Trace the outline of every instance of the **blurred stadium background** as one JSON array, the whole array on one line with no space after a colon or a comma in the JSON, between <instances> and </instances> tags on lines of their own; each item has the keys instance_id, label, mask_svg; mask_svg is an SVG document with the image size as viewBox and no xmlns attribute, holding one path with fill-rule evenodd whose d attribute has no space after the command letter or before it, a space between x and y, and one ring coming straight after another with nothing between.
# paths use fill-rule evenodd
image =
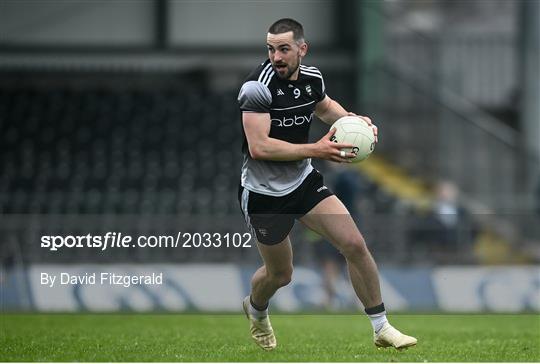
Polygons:
<instances>
[{"instance_id":1,"label":"blurred stadium background","mask_svg":"<svg viewBox=\"0 0 540 364\"><path fill-rule=\"evenodd\" d=\"M66 249L53 253L40 248L40 235L117 231L132 234L166 234L178 231L209 232L245 231L236 195L241 159L240 116L235 99L246 73L266 58L265 36L268 25L280 17L293 17L303 23L311 49L305 63L319 67L325 76L328 93L349 109L371 117L379 127L381 139L372 158L351 168L314 162L325 174L327 183L344 200L354 214L379 265L386 304L391 310L494 311L540 311L540 147L539 2L494 0L282 1L78 0L0 0L0 134L2 149L0 168L0 241L2 310L57 311L171 310L238 311L240 299L248 292L251 273L259 262L257 249L118 249L99 252L86 249ZM274 305L279 310L348 310L358 306L336 253L298 226L294 231L295 272L292 284L278 292ZM38 276L42 272L164 272L164 286L119 288L92 286L42 287ZM314 123L311 136L315 141L325 132L322 123Z\"/></svg>"}]
</instances>

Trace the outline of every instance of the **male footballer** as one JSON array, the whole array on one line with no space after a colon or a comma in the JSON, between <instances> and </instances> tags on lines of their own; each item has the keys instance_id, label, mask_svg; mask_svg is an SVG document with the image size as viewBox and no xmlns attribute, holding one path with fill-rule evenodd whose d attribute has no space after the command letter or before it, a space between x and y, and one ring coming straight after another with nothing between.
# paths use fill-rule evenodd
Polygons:
<instances>
[{"instance_id":1,"label":"male footballer","mask_svg":"<svg viewBox=\"0 0 540 364\"><path fill-rule=\"evenodd\" d=\"M308 133L314 114L324 122L330 125L343 116L350 115L340 104L326 95L323 76L317 68L300 64L308 51L302 25L295 20L286 18L278 20L270 26L267 36L268 59L253 71L242 86L237 99L241 110L244 136L243 153L244 157L239 190L240 205L249 228L255 232L261 257L264 263L253 275L251 293L243 302L243 308L250 322L251 335L256 343L265 350L273 350L277 344L268 314L269 301L276 291L290 282L293 270L292 250L289 234L297 219L337 247L346 259L349 273L354 290L362 303L373 327L375 345L379 347L393 347L399 349L416 345L417 340L400 332L389 324L381 295L377 267L360 232L344 205L323 183L323 177L311 166L311 158L318 158L340 163L348 162L355 155L340 150L353 145L331 142L334 129L315 143L308 143ZM376 138L377 129L366 116L362 118L372 126Z\"/></svg>"}]
</instances>

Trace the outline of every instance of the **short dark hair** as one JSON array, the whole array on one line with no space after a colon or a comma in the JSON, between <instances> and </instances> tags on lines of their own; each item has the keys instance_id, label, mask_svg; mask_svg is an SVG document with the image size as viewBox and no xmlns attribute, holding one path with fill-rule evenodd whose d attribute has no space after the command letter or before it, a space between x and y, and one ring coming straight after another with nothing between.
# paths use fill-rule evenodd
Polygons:
<instances>
[{"instance_id":1,"label":"short dark hair","mask_svg":"<svg viewBox=\"0 0 540 364\"><path fill-rule=\"evenodd\" d=\"M291 31L293 32L293 39L297 42L304 41L304 32L302 24L295 20L290 18L282 18L273 23L268 30L268 33L273 34L280 34L285 33Z\"/></svg>"}]
</instances>

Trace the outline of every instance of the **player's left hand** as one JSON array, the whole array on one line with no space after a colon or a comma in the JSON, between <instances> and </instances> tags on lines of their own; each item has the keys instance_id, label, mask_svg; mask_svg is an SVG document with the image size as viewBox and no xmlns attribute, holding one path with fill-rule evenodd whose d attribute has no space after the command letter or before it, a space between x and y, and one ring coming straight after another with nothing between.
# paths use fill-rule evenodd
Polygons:
<instances>
[{"instance_id":1,"label":"player's left hand","mask_svg":"<svg viewBox=\"0 0 540 364\"><path fill-rule=\"evenodd\" d=\"M361 116L356 114L352 112L348 112L348 116L356 116L361 118L367 123L371 126L375 139L375 143L379 142L378 141L378 129L376 125L372 123L371 119L369 117L365 116Z\"/></svg>"}]
</instances>

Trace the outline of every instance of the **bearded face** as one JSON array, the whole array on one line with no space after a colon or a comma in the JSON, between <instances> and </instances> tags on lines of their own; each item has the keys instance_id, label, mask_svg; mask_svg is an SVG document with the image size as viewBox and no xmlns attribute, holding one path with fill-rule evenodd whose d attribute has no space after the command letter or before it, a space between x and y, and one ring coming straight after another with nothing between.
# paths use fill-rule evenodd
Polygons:
<instances>
[{"instance_id":1,"label":"bearded face","mask_svg":"<svg viewBox=\"0 0 540 364\"><path fill-rule=\"evenodd\" d=\"M286 32L288 33L274 34L268 33L267 39L268 55L274 70L281 79L289 79L293 80L297 78L298 74L298 70L301 60L305 54L308 46L303 42L299 44L293 37L293 32Z\"/></svg>"}]
</instances>

